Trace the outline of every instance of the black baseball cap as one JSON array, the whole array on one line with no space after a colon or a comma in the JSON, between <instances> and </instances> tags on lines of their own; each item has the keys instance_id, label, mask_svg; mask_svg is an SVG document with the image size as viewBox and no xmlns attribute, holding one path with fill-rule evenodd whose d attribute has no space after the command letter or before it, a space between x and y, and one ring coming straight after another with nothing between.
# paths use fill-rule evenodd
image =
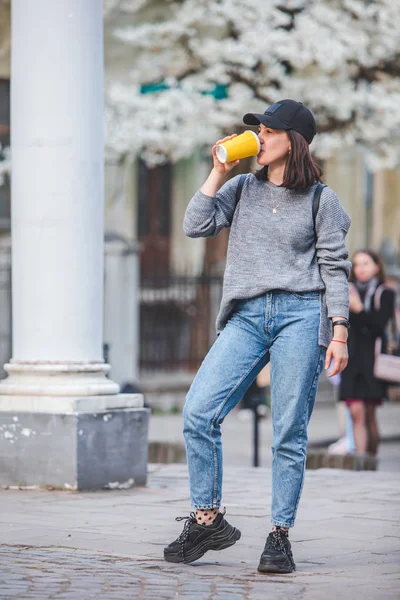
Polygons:
<instances>
[{"instance_id":1,"label":"black baseball cap","mask_svg":"<svg viewBox=\"0 0 400 600\"><path fill-rule=\"evenodd\" d=\"M247 113L243 118L244 123L251 126L256 126L261 123L267 127L272 129L293 130L301 134L310 145L316 133L316 123L313 115L310 110L301 103L290 99L285 99L271 105L263 114L251 113Z\"/></svg>"}]
</instances>

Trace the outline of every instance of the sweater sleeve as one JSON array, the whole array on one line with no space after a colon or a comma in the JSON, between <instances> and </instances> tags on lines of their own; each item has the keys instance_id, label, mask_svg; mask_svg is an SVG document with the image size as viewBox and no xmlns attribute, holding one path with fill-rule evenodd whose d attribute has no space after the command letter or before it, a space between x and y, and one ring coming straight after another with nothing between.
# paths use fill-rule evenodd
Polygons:
<instances>
[{"instance_id":1,"label":"sweater sleeve","mask_svg":"<svg viewBox=\"0 0 400 600\"><path fill-rule=\"evenodd\" d=\"M351 312L350 315L351 325L356 329L368 328L375 336L379 336L383 335L386 326L391 318L394 314L395 302L395 295L392 289L385 289L382 293L379 310L375 311L355 313Z\"/></svg>"},{"instance_id":2,"label":"sweater sleeve","mask_svg":"<svg viewBox=\"0 0 400 600\"><path fill-rule=\"evenodd\" d=\"M215 236L224 228L230 226L236 206L236 192L239 181L240 175L234 177L226 182L217 193L215 197L205 195L199 189L190 201L185 214L183 226L184 233L189 237L193 238Z\"/></svg>"},{"instance_id":3,"label":"sweater sleeve","mask_svg":"<svg viewBox=\"0 0 400 600\"><path fill-rule=\"evenodd\" d=\"M316 251L320 274L326 289L326 300L328 311L328 317L341 316L348 318L349 310L348 278L351 270L351 263L348 259L348 251L345 244L345 239L350 226L351 220L341 205L337 196L330 188L326 187L322 191L318 213L316 219Z\"/></svg>"}]
</instances>

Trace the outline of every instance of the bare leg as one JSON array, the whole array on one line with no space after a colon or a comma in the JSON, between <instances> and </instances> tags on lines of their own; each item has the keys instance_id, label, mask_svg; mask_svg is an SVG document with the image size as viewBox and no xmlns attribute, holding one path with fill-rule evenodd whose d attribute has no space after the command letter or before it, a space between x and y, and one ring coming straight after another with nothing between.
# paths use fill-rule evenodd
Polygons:
<instances>
[{"instance_id":1,"label":"bare leg","mask_svg":"<svg viewBox=\"0 0 400 600\"><path fill-rule=\"evenodd\" d=\"M354 433L354 437L356 449L356 453L363 454L367 451L367 438L366 413L364 402L360 400L360 401L350 403L350 410L353 421Z\"/></svg>"},{"instance_id":2,"label":"bare leg","mask_svg":"<svg viewBox=\"0 0 400 600\"><path fill-rule=\"evenodd\" d=\"M379 433L378 426L376 418L376 405L371 403L372 404L365 403L366 411L366 420L368 435L368 452L374 456L378 455L377 454L379 442Z\"/></svg>"}]
</instances>

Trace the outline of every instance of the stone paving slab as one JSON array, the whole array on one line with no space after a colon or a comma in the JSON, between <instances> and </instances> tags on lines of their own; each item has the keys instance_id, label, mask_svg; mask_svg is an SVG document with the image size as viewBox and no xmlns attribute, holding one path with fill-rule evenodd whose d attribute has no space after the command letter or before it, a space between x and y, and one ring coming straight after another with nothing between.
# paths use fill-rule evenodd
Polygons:
<instances>
[{"instance_id":1,"label":"stone paving slab","mask_svg":"<svg viewBox=\"0 0 400 600\"><path fill-rule=\"evenodd\" d=\"M224 484L224 502L229 520L242 531L242 539L233 547L218 553L210 552L195 564L182 566L162 561L162 547L180 533L183 524L174 522L174 517L189 513L186 465L151 465L148 488L90 493L0 490L0 599L13 599L136 599L262 600L269 597L280 600L328 600L332 599L389 600L400 599L400 475L396 473L339 471L328 469L307 472L305 488L296 526L290 533L298 572L290 575L261 575L255 569L269 529L270 469L226 468Z\"/></svg>"}]
</instances>

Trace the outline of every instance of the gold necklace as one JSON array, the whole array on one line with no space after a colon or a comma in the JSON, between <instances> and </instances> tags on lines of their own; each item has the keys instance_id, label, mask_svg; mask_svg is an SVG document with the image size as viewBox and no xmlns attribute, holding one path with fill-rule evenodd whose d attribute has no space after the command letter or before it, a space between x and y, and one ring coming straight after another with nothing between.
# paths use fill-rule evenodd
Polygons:
<instances>
[{"instance_id":1,"label":"gold necklace","mask_svg":"<svg viewBox=\"0 0 400 600\"><path fill-rule=\"evenodd\" d=\"M279 207L283 200L286 198L287 194L287 189L285 189L283 196L279 201L277 205L273 205L272 212L273 214L277 214L278 210Z\"/></svg>"}]
</instances>

